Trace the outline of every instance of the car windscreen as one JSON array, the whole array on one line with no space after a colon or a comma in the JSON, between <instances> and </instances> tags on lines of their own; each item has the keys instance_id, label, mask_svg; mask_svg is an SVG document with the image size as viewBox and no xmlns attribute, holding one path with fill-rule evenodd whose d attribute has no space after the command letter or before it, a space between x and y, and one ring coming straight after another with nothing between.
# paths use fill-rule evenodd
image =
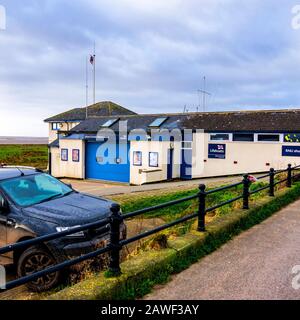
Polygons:
<instances>
[{"instance_id":1,"label":"car windscreen","mask_svg":"<svg viewBox=\"0 0 300 320\"><path fill-rule=\"evenodd\" d=\"M29 206L43 202L53 199L57 197L62 197L71 192L72 192L72 189L58 180L51 176L47 174L37 174L35 175L25 176L21 176L13 179L5 180L0 182L0 186L4 191L17 205L22 206Z\"/></svg>"}]
</instances>

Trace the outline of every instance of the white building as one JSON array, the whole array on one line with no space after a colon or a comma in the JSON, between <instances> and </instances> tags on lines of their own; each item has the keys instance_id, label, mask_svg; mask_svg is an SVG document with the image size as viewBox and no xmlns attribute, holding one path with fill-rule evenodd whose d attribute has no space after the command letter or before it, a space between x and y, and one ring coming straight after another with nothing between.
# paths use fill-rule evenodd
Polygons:
<instances>
[{"instance_id":1,"label":"white building","mask_svg":"<svg viewBox=\"0 0 300 320\"><path fill-rule=\"evenodd\" d=\"M50 155L49 166L51 173L57 177L114 181L139 185L147 183L175 179L188 179L268 171L272 167L276 169L286 168L289 163L297 166L300 162L300 110L247 111L235 112L223 112L140 115L109 102L104 102L89 107L86 119L86 108L75 109L45 120L49 125L49 151ZM109 138L104 130L112 132Z\"/></svg>"}]
</instances>

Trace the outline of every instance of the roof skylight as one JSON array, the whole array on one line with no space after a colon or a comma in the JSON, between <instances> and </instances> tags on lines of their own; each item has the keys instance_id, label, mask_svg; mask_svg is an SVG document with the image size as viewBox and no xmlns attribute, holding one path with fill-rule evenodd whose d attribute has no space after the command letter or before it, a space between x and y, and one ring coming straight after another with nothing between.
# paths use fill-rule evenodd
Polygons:
<instances>
[{"instance_id":1,"label":"roof skylight","mask_svg":"<svg viewBox=\"0 0 300 320\"><path fill-rule=\"evenodd\" d=\"M108 128L110 127L118 121L120 119L109 119L109 120L105 122L105 123L101 125L101 127Z\"/></svg>"},{"instance_id":2,"label":"roof skylight","mask_svg":"<svg viewBox=\"0 0 300 320\"><path fill-rule=\"evenodd\" d=\"M150 127L160 127L168 118L166 117L162 117L164 118L158 118L152 122L149 126Z\"/></svg>"}]
</instances>

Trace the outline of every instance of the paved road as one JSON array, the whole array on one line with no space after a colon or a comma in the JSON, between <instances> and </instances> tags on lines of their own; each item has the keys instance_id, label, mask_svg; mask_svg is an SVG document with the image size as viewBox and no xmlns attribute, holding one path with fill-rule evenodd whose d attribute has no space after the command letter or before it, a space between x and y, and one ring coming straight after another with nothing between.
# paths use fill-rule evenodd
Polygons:
<instances>
[{"instance_id":1,"label":"paved road","mask_svg":"<svg viewBox=\"0 0 300 320\"><path fill-rule=\"evenodd\" d=\"M202 183L206 184L211 187L215 186L219 186L221 184L228 184L236 182L242 180L241 176L236 176L234 177L227 177L207 178L191 180L183 181L163 182L143 185L141 186L132 186L119 184L100 182L101 181L87 180L63 179L63 181L67 183L71 183L74 188L79 191L88 193L100 196L105 196L121 194L126 194L136 192L151 191L155 190L168 189L173 190L177 188L186 188L195 186L196 187Z\"/></svg>"},{"instance_id":2,"label":"paved road","mask_svg":"<svg viewBox=\"0 0 300 320\"><path fill-rule=\"evenodd\" d=\"M145 297L145 299L177 299L181 300L190 299L261 299L295 299L300 300L300 290L293 289L292 284L293 279L292 268L300 263L300 201L297 201L262 223L236 237L221 248L193 265L188 269L177 275L166 285L155 289L153 293ZM300 276L300 267L298 272Z\"/></svg>"}]
</instances>

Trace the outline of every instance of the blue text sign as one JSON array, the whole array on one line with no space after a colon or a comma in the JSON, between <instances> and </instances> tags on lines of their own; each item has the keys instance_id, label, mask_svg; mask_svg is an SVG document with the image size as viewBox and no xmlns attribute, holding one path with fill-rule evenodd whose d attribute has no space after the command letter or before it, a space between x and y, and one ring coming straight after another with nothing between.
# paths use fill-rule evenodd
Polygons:
<instances>
[{"instance_id":1,"label":"blue text sign","mask_svg":"<svg viewBox=\"0 0 300 320\"><path fill-rule=\"evenodd\" d=\"M208 147L208 158L213 159L225 159L226 157L226 145L224 144L209 144Z\"/></svg>"},{"instance_id":2,"label":"blue text sign","mask_svg":"<svg viewBox=\"0 0 300 320\"><path fill-rule=\"evenodd\" d=\"M300 157L300 146L282 146L282 156L299 157Z\"/></svg>"}]
</instances>

